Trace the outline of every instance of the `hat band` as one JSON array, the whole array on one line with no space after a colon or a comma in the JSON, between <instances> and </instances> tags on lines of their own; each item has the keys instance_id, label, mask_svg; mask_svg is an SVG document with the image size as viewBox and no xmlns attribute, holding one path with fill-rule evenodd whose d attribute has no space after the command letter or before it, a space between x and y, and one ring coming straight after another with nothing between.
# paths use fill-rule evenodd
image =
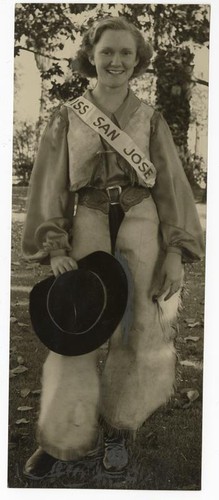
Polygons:
<instances>
[{"instance_id":1,"label":"hat band","mask_svg":"<svg viewBox=\"0 0 219 500\"><path fill-rule=\"evenodd\" d=\"M55 280L54 282L49 290L48 294L47 295L47 309L49 316L51 320L60 331L66 334L73 335L71 334L78 335L84 334L86 333L93 329L99 321L106 307L107 303L107 296L106 289L103 282L100 278L95 272L91 271L88 272L92 273L99 280L102 286L103 291L104 295L104 301L102 309L98 316L94 322L88 329L78 332L76 332L68 331L64 329L58 324L57 323L54 318L51 314L49 308L49 303L50 293L55 283ZM75 311L75 317L77 314L75 309Z\"/></svg>"}]
</instances>

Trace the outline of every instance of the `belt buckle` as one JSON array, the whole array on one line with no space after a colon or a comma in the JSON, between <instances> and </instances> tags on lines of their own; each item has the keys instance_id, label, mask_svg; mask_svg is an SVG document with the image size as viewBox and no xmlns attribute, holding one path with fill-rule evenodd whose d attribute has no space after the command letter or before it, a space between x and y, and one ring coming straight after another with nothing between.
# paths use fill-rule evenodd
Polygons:
<instances>
[{"instance_id":1,"label":"belt buckle","mask_svg":"<svg viewBox=\"0 0 219 500\"><path fill-rule=\"evenodd\" d=\"M115 186L110 186L106 187L106 191L109 199L109 201L111 205L115 205L120 204L119 197L122 192L122 187L119 185L113 185ZM116 197L116 201L111 198L112 191L116 189L117 190Z\"/></svg>"}]
</instances>

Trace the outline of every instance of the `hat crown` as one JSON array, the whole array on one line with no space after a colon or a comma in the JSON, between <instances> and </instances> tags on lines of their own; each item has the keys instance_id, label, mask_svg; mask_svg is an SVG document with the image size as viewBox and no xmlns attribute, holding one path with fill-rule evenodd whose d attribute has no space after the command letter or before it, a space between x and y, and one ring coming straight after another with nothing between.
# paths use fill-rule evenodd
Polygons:
<instances>
[{"instance_id":1,"label":"hat crown","mask_svg":"<svg viewBox=\"0 0 219 500\"><path fill-rule=\"evenodd\" d=\"M69 356L83 355L96 349L106 342L113 333L121 320L126 309L128 293L128 283L126 274L122 265L114 256L102 251L96 251L77 261L78 269L66 272L57 277L51 276L36 284L30 292L30 304L29 304L31 320L35 332L46 347L58 354Z\"/></svg>"},{"instance_id":2,"label":"hat crown","mask_svg":"<svg viewBox=\"0 0 219 500\"><path fill-rule=\"evenodd\" d=\"M52 321L62 332L70 334L81 334L86 332L93 328L100 318L106 306L107 298L106 292L104 284L98 275L91 271L83 269L77 269L79 270L67 272L63 275L58 276L50 288L47 298L47 305L48 313Z\"/></svg>"}]
</instances>

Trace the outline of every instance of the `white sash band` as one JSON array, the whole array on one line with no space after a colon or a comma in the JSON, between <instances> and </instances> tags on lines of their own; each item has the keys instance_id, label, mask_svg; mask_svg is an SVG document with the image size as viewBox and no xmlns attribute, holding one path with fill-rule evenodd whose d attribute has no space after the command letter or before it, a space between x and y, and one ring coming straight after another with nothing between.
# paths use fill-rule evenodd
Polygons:
<instances>
[{"instance_id":1,"label":"white sash band","mask_svg":"<svg viewBox=\"0 0 219 500\"><path fill-rule=\"evenodd\" d=\"M70 107L86 124L100 135L133 167L137 174L142 180L147 188L153 187L156 177L156 170L153 164L149 161L131 138L111 121L109 117L108 117L93 104L84 97L80 97L72 101L66 101L65 106Z\"/></svg>"}]
</instances>

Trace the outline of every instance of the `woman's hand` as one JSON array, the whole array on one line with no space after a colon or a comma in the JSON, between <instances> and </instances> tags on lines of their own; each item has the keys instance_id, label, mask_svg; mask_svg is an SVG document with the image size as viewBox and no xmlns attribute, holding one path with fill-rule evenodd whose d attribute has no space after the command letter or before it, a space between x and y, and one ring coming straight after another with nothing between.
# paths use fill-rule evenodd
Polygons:
<instances>
[{"instance_id":1,"label":"woman's hand","mask_svg":"<svg viewBox=\"0 0 219 500\"><path fill-rule=\"evenodd\" d=\"M68 256L64 255L60 255L58 256L54 256L50 258L50 262L52 270L55 276L57 276L60 274L65 273L63 272L74 270L78 268L77 262L72 258Z\"/></svg>"},{"instance_id":2,"label":"woman's hand","mask_svg":"<svg viewBox=\"0 0 219 500\"><path fill-rule=\"evenodd\" d=\"M156 288L153 292L152 300L155 301L164 294L168 291L167 295L164 298L165 301L169 299L172 295L178 291L182 283L183 271L183 265L181 261L181 255L179 254L170 252L169 254L168 252L161 268L159 282Z\"/></svg>"}]
</instances>

